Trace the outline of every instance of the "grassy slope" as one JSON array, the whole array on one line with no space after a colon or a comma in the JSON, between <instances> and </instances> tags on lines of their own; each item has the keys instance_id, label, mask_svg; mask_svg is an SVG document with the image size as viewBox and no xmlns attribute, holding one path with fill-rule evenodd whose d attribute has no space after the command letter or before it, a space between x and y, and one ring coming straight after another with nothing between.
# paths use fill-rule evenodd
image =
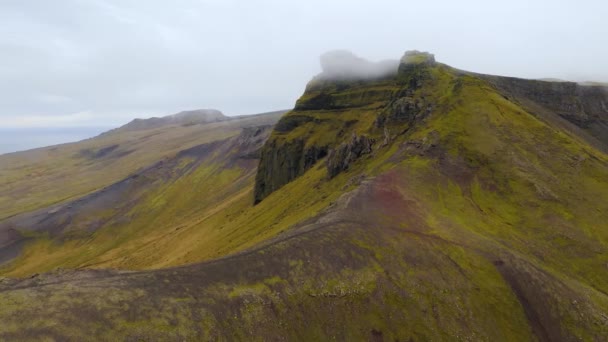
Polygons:
<instances>
[{"instance_id":1,"label":"grassy slope","mask_svg":"<svg viewBox=\"0 0 608 342\"><path fill-rule=\"evenodd\" d=\"M605 251L607 240L608 205L606 201L608 194L608 160L607 156L565 133L550 127L528 114L521 108L505 99L482 82L473 78L467 79L458 101L448 100L449 114L432 119L425 128L415 134L424 134L428 129L439 132L450 159L459 162L464 162L473 172L465 182L454 181L436 189L435 206L438 211L446 214L447 220L498 241L504 241L509 248L529 255L559 270L568 270L572 276L588 282L605 291L608 287L607 278L596 275L598 269L608 261ZM430 169L441 171L441 164Z\"/></svg>"},{"instance_id":2,"label":"grassy slope","mask_svg":"<svg viewBox=\"0 0 608 342\"><path fill-rule=\"evenodd\" d=\"M220 131L216 124L211 124L211 131L219 131L197 141L212 141L172 157L168 157L139 173L139 178L127 178L128 189L119 191L110 186L92 194L103 200L85 198L59 206L58 219L43 210L42 219L31 220L18 217L6 221L2 229L13 228L30 239L18 258L0 268L3 274L11 276L23 276L51 270L60 267L74 268L87 266L93 267L149 268L187 263L216 256L229 247L230 251L245 242L240 239L224 238L233 233L234 226L224 230L217 225L218 220L226 217L226 207L234 210L251 206L250 191L255 170L255 160L236 156L244 143L248 149L264 142L263 137L256 137L256 141L239 141L241 128L276 121L277 115L245 118L226 123ZM146 149L149 154L157 141L147 141ZM223 140L215 137L229 133L235 136ZM180 127L172 135L184 133ZM49 219L56 221L48 225Z\"/></svg>"},{"instance_id":3,"label":"grassy slope","mask_svg":"<svg viewBox=\"0 0 608 342\"><path fill-rule=\"evenodd\" d=\"M602 271L607 265L608 183L608 157L574 137L548 126L503 97L485 83L474 78L464 77L459 80L457 94L447 93L440 105L447 114L433 117L408 139L422 139L430 132L438 132L442 151L441 158L409 158L402 162L401 177L417 200L430 209L425 221L434 234L488 256L494 261L514 291L525 299L528 319L541 321L535 335L550 339L568 339L574 336L589 340L607 336L605 315L608 310L608 275ZM586 324L581 318L586 316L594 325ZM505 271L503 258L512 269Z\"/></svg>"},{"instance_id":4,"label":"grassy slope","mask_svg":"<svg viewBox=\"0 0 608 342\"><path fill-rule=\"evenodd\" d=\"M271 140L280 145L302 137L308 146L340 144L354 131L378 138L372 155L363 156L346 171L329 181L321 161L252 207L250 190L235 194L225 207L213 207L210 217L175 233L165 228L151 228L142 223L140 240L150 236L150 248L133 247L100 264L140 268L164 266L232 253L261 243L258 248L213 262L155 271L121 274L87 272L50 274L19 281L5 280L0 289L0 336L9 339L22 338L126 339L278 340L280 336L292 340L541 340L604 340L608 334L608 275L604 271L607 263L608 157L572 135L548 125L497 93L489 84L477 78L453 73L448 67L438 66L414 96L433 103L433 113L404 132L402 124L389 126L394 141L380 148L382 133L373 123L389 98L384 91L365 91L380 88L397 95L400 84L385 82L357 89L333 90L337 97L357 106L338 110L295 111L286 116L311 116L317 119L287 132L274 132ZM181 203L192 202L191 181L180 186L179 181L149 199L173 204L159 223L185 214ZM205 179L211 171L204 166L194 173ZM225 175L229 184L244 175ZM21 329L23 320L28 320L28 331ZM344 135L328 134L344 128Z\"/></svg>"},{"instance_id":5,"label":"grassy slope","mask_svg":"<svg viewBox=\"0 0 608 342\"><path fill-rule=\"evenodd\" d=\"M278 114L267 116L251 116L234 121L188 126L171 126L148 130L124 132L113 132L79 142L49 147L0 156L0 219L76 198L118 181L138 170L190 147L237 135L243 126L271 124L277 120ZM102 157L93 157L100 150L119 145Z\"/></svg>"},{"instance_id":6,"label":"grassy slope","mask_svg":"<svg viewBox=\"0 0 608 342\"><path fill-rule=\"evenodd\" d=\"M315 215L339 194L334 188L325 199L319 200L319 193L310 193L299 198L286 194L269 201L262 206L252 206L252 191L254 170L244 170L239 167L231 168L210 166L196 168L195 172L148 192L145 197L128 215L133 215L129 222L115 225L109 224L90 236L63 240L40 238L28 245L20 257L2 269L5 276L23 276L59 268L75 268L79 267L145 269L179 265L218 257L253 246L273 236L294 224ZM308 175L308 180L312 183L322 181L323 173ZM302 194L310 184L302 183L296 185L295 191Z\"/></svg>"}]
</instances>

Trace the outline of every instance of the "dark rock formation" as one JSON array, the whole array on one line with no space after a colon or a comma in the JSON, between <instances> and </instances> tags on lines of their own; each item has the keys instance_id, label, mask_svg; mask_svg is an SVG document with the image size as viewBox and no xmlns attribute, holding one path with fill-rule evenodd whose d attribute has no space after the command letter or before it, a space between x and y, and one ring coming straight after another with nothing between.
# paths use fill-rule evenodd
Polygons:
<instances>
[{"instance_id":1,"label":"dark rock formation","mask_svg":"<svg viewBox=\"0 0 608 342\"><path fill-rule=\"evenodd\" d=\"M336 148L329 151L328 157L326 162L326 166L328 171L328 175L331 179L343 171L347 171L351 163L352 163L362 156L372 152L373 139L371 139L364 135L358 136L354 132L353 134L351 140L340 145Z\"/></svg>"},{"instance_id":2,"label":"dark rock formation","mask_svg":"<svg viewBox=\"0 0 608 342\"><path fill-rule=\"evenodd\" d=\"M405 131L416 122L425 118L432 112L433 106L432 104L426 102L425 98L415 98L411 96L406 96L404 97L399 97L391 102L383 113L379 114L375 122L376 128L386 128L386 126L397 125L403 127Z\"/></svg>"},{"instance_id":3,"label":"dark rock formation","mask_svg":"<svg viewBox=\"0 0 608 342\"><path fill-rule=\"evenodd\" d=\"M320 159L327 155L327 147L319 146L315 146L305 147L305 142L301 139L293 140L295 141L279 143L275 140L269 141L262 150L260 162L256 176L256 181L254 191L254 203L258 203L263 199L273 192L302 174L316 163Z\"/></svg>"},{"instance_id":4,"label":"dark rock formation","mask_svg":"<svg viewBox=\"0 0 608 342\"><path fill-rule=\"evenodd\" d=\"M572 82L553 82L474 74L477 76L488 81L510 100L522 105L526 110L565 129L583 137L589 143L603 150L608 152L608 92L605 87L583 85Z\"/></svg>"},{"instance_id":5,"label":"dark rock formation","mask_svg":"<svg viewBox=\"0 0 608 342\"><path fill-rule=\"evenodd\" d=\"M436 65L434 55L426 52L412 51L407 51L402 58L398 70L398 79L400 83L407 86L411 90L416 89L421 87L424 81L430 77L429 68Z\"/></svg>"},{"instance_id":6,"label":"dark rock formation","mask_svg":"<svg viewBox=\"0 0 608 342\"><path fill-rule=\"evenodd\" d=\"M432 107L430 104L425 103L424 99L416 99L409 97L404 97L396 100L391 104L390 108L389 119L396 122L413 122L413 121L431 113Z\"/></svg>"},{"instance_id":7,"label":"dark rock formation","mask_svg":"<svg viewBox=\"0 0 608 342\"><path fill-rule=\"evenodd\" d=\"M296 115L290 115L284 116L276 123L275 129L277 132L286 133L291 131L297 127L305 123L310 122L314 120L313 118L305 115L300 115L294 114Z\"/></svg>"},{"instance_id":8,"label":"dark rock formation","mask_svg":"<svg viewBox=\"0 0 608 342\"><path fill-rule=\"evenodd\" d=\"M359 120L343 121L339 119L320 119L306 111L336 111L336 115L345 110L374 106L377 110L376 129L386 129L382 145L386 146L391 140L390 131L398 135L403 133L416 122L429 115L433 107L429 100L416 94L416 90L431 77L431 69L436 63L433 55L425 52L407 51L401 61L392 61L373 63L361 59L346 51L335 51L321 56L323 72L317 76L307 85L305 93L297 102L294 110L283 117L275 127L276 136L269 139L262 151L259 165L254 194L254 202L258 203L271 193L299 176L331 151L327 161L328 177L334 177L341 172L348 169L350 164L363 155L371 153L374 140L366 135L354 135L350 141L340 144L344 136L348 137L353 131L351 127ZM336 131L336 136L329 138L326 146L317 146L309 142L311 132L301 132L300 136L286 138L282 136L303 125L312 122L320 124L320 120L328 120Z\"/></svg>"},{"instance_id":9,"label":"dark rock formation","mask_svg":"<svg viewBox=\"0 0 608 342\"><path fill-rule=\"evenodd\" d=\"M318 94L309 98L304 98L297 101L295 108L297 110L320 110L324 109L327 110L336 109L340 108L336 106L331 95L327 93L322 92Z\"/></svg>"}]
</instances>

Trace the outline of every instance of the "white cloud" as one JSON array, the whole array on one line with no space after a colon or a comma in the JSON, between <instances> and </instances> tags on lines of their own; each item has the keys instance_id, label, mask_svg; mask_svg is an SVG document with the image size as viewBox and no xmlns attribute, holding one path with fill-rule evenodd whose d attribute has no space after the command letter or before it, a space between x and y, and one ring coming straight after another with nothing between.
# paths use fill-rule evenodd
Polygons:
<instances>
[{"instance_id":1,"label":"white cloud","mask_svg":"<svg viewBox=\"0 0 608 342\"><path fill-rule=\"evenodd\" d=\"M244 114L291 107L308 82L319 70L318 56L326 51L344 48L370 60L398 59L405 50L416 49L433 52L439 61L473 71L536 78L544 77L608 80L608 48L604 42L608 32L604 16L608 9L608 2L597 0L566 1L556 0L493 2L477 0L423 2L343 0L326 1L316 0L288 2L275 0L177 0L170 2L158 0L66 0L44 1L2 0L0 4L0 128L10 125L79 125L96 122L127 122L137 116L172 114L186 108L217 108L228 114Z\"/></svg>"}]
</instances>

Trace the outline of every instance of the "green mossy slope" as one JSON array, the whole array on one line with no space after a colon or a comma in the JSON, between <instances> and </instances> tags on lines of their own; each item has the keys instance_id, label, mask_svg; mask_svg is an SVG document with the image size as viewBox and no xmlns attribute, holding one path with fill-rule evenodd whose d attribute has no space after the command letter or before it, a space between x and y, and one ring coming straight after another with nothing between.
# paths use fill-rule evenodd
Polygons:
<instances>
[{"instance_id":1,"label":"green mossy slope","mask_svg":"<svg viewBox=\"0 0 608 342\"><path fill-rule=\"evenodd\" d=\"M606 341L608 330L608 157L575 130L566 130L542 113L530 112L531 104L512 97L494 81L438 64L430 54L409 53L393 76L380 79L338 81L316 78L294 108L280 120L262 149L258 174L229 171L225 164L219 174L209 161L192 168L192 172L147 194L141 208L164 207L158 219L140 222L125 248L101 256L99 267L155 268L218 257L213 261L157 270L133 272L88 271L58 271L25 279L5 279L0 282L0 337L9 340L73 339L78 340L229 340L514 341ZM181 217L209 213L203 220L175 231L167 228ZM192 210L196 198L216 209ZM209 203L195 189L209 187ZM243 192L225 191L242 180Z\"/></svg>"}]
</instances>

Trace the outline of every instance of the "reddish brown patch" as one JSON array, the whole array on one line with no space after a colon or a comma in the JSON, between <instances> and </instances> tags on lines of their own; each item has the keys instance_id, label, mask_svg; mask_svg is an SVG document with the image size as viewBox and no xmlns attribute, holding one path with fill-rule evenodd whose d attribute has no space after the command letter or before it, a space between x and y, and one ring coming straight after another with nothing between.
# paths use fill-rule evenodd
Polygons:
<instances>
[{"instance_id":1,"label":"reddish brown patch","mask_svg":"<svg viewBox=\"0 0 608 342\"><path fill-rule=\"evenodd\" d=\"M391 170L377 177L370 183L364 184L349 206L348 210L353 212L354 215L360 216L362 220L375 224L380 223L386 224L392 227L401 227L405 226L409 230L415 230L419 231L426 230L425 228L423 211L420 207L420 203L413 197L402 174L403 170Z\"/></svg>"}]
</instances>

